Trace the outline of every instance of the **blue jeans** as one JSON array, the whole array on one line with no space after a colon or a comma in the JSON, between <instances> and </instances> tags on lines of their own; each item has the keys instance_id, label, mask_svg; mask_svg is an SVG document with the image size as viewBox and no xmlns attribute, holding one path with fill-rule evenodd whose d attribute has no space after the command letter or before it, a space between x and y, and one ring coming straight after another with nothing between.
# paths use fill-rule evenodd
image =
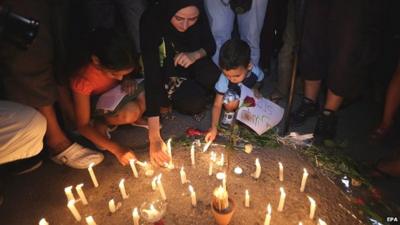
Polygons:
<instances>
[{"instance_id":1,"label":"blue jeans","mask_svg":"<svg viewBox=\"0 0 400 225\"><path fill-rule=\"evenodd\" d=\"M248 43L251 48L251 61L254 65L258 65L260 57L260 37L266 12L268 0L253 0L252 5L250 10L243 14L238 15L238 25L240 38ZM219 53L220 48L227 40L231 39L231 35L233 28L235 15L228 4L224 2L229 2L229 0L204 0L205 8L213 35L217 46L216 52L212 58L214 62L218 65Z\"/></svg>"}]
</instances>

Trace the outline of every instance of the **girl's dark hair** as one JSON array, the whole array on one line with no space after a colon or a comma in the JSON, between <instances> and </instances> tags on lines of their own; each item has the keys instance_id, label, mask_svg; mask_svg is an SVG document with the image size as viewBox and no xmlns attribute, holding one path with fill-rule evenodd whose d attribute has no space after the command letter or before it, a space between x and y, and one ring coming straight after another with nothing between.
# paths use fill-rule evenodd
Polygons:
<instances>
[{"instance_id":1,"label":"girl's dark hair","mask_svg":"<svg viewBox=\"0 0 400 225\"><path fill-rule=\"evenodd\" d=\"M245 68L249 65L250 61L250 53L251 51L249 46L245 41L238 39L230 39L223 44L220 50L219 59L219 64L222 69L227 70L235 69L241 66L245 67Z\"/></svg>"},{"instance_id":2,"label":"girl's dark hair","mask_svg":"<svg viewBox=\"0 0 400 225\"><path fill-rule=\"evenodd\" d=\"M137 65L136 61L137 57L135 55L134 50L133 43L127 36L113 28L97 28L89 33L88 44L89 51L90 55L93 55L97 56L100 62L101 66L107 69L114 70L121 70L128 69L134 67L135 69Z\"/></svg>"}]
</instances>

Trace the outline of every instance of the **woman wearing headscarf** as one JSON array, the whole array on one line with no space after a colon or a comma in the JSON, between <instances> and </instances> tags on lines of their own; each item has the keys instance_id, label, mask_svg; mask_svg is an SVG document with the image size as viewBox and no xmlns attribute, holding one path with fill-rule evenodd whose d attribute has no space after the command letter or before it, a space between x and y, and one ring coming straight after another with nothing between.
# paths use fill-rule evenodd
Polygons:
<instances>
[{"instance_id":1,"label":"woman wearing headscarf","mask_svg":"<svg viewBox=\"0 0 400 225\"><path fill-rule=\"evenodd\" d=\"M165 152L166 146L160 134L160 113L169 113L171 104L177 110L186 114L193 115L201 112L207 103L207 98L211 93L220 73L218 67L212 62L211 57L215 51L215 42L209 27L208 21L203 9L203 3L199 0L154 0L142 16L140 24L141 47L145 72L146 114L149 118L150 158L161 166L169 159Z\"/></svg>"}]
</instances>

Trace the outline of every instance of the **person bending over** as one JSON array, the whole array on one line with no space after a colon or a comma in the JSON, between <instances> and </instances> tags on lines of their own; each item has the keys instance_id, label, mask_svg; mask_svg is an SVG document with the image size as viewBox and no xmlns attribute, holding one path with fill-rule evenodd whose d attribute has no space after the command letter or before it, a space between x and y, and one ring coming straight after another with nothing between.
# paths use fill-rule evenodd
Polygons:
<instances>
[{"instance_id":1,"label":"person bending over","mask_svg":"<svg viewBox=\"0 0 400 225\"><path fill-rule=\"evenodd\" d=\"M235 115L235 111L238 109L240 100L240 87L243 85L253 90L256 96L260 96L258 89L264 77L264 75L261 69L250 62L250 57L251 53L249 45L244 41L237 39L231 39L224 43L221 49L219 57L219 64L223 72L220 76L215 86L216 94L212 111L211 127L206 135L205 139L207 142L215 139L218 132L217 127L220 117L221 111L223 106L225 110L224 116L221 122L221 126L228 127L230 126Z\"/></svg>"},{"instance_id":2,"label":"person bending over","mask_svg":"<svg viewBox=\"0 0 400 225\"><path fill-rule=\"evenodd\" d=\"M127 76L134 70L135 64L134 56L132 54L132 45L127 37L113 29L100 28L92 32L90 36L89 51L87 63L78 70L71 80L71 88L73 92L74 104L76 115L77 128L80 133L95 144L101 149L105 149L114 154L122 165L127 165L130 159L136 159L132 150L110 140L109 133L109 126L113 126L125 124L132 124L141 122L141 117L145 109L145 105L144 92L140 93L136 99L127 103L113 112L102 115L95 115L95 110L91 107L95 105L96 97L120 84L123 91L127 92L129 95L134 93L136 87L135 80Z\"/></svg>"}]
</instances>

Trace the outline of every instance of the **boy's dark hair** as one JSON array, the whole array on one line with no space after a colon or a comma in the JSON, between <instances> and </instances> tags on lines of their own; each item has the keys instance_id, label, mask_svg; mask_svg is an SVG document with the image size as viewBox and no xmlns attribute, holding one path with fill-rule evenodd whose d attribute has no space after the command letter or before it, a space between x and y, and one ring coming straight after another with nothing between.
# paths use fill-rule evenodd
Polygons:
<instances>
[{"instance_id":1,"label":"boy's dark hair","mask_svg":"<svg viewBox=\"0 0 400 225\"><path fill-rule=\"evenodd\" d=\"M106 68L112 70L122 70L132 68L137 66L136 59L134 52L133 42L125 35L115 29L111 28L97 28L91 32L89 36L89 50L90 54L98 57L101 65Z\"/></svg>"},{"instance_id":2,"label":"boy's dark hair","mask_svg":"<svg viewBox=\"0 0 400 225\"><path fill-rule=\"evenodd\" d=\"M229 70L237 68L241 66L247 68L250 62L250 53L251 51L249 46L245 41L238 39L230 39L223 44L220 50L219 59L219 65L222 69L227 70Z\"/></svg>"}]
</instances>

